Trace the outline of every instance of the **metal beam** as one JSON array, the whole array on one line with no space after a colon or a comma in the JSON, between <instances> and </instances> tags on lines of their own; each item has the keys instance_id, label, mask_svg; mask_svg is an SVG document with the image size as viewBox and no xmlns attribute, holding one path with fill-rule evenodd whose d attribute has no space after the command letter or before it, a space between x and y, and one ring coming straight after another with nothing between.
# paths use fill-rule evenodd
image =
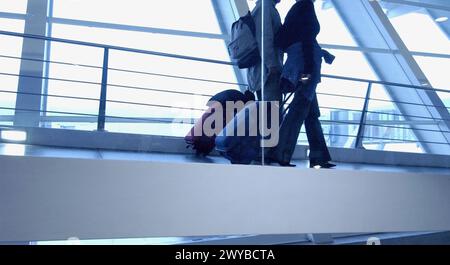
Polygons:
<instances>
[{"instance_id":1,"label":"metal beam","mask_svg":"<svg viewBox=\"0 0 450 265\"><path fill-rule=\"evenodd\" d=\"M229 43L229 36L231 36L231 25L240 17L235 14L232 1L230 0L225 1L221 0L211 0L220 28L222 32L222 35L227 36L224 40L225 47L227 47ZM235 65L233 65L233 69L238 83L242 84L246 83L246 77L245 71L240 69ZM247 90L247 86L240 85L240 90L243 91ZM230 60L231 62L231 57Z\"/></svg>"},{"instance_id":2,"label":"metal beam","mask_svg":"<svg viewBox=\"0 0 450 265\"><path fill-rule=\"evenodd\" d=\"M447 38L449 38L450 40L450 11L444 11L431 9L427 9L427 11L433 20L435 20L435 22L438 27L446 34ZM445 21L439 22L436 21L438 18L443 18L445 17L449 18Z\"/></svg>"},{"instance_id":3,"label":"metal beam","mask_svg":"<svg viewBox=\"0 0 450 265\"><path fill-rule=\"evenodd\" d=\"M236 12L234 13L240 17L243 16L249 11L249 7L247 1L245 0L228 0L233 7L233 10Z\"/></svg>"},{"instance_id":4,"label":"metal beam","mask_svg":"<svg viewBox=\"0 0 450 265\"><path fill-rule=\"evenodd\" d=\"M198 32L178 30L159 28L138 26L128 25L109 23L88 21L72 19L60 18L49 18L47 22L52 23L79 26L100 28L117 30L121 30L138 32L179 36L191 37L196 38L221 39L226 39L227 35L208 33Z\"/></svg>"},{"instance_id":5,"label":"metal beam","mask_svg":"<svg viewBox=\"0 0 450 265\"><path fill-rule=\"evenodd\" d=\"M446 11L450 11L450 6L448 1L446 0L420 0L416 1L400 0L381 0L381 2L391 3L418 7L424 8L428 8Z\"/></svg>"},{"instance_id":6,"label":"metal beam","mask_svg":"<svg viewBox=\"0 0 450 265\"><path fill-rule=\"evenodd\" d=\"M42 94L43 94L42 99L42 117L46 117L48 113L47 114L48 107L48 103L49 81L51 64L50 61L51 61L52 43L51 41L46 41L44 72L43 74L44 76ZM48 10L47 19L52 18L53 16L54 0L48 0ZM53 24L50 22L47 23L46 36L50 38L53 34ZM48 127L48 124L42 121L41 126L44 127Z\"/></svg>"},{"instance_id":7,"label":"metal beam","mask_svg":"<svg viewBox=\"0 0 450 265\"><path fill-rule=\"evenodd\" d=\"M438 18L445 17L449 18L449 20L440 22L436 22L437 26L446 33L447 37L450 37L450 3L446 0L420 0L416 1L398 0L382 0L382 5L390 4L397 5L400 7L415 7L421 9L425 9L427 13L431 16L434 21Z\"/></svg>"},{"instance_id":8,"label":"metal beam","mask_svg":"<svg viewBox=\"0 0 450 265\"><path fill-rule=\"evenodd\" d=\"M21 61L19 82L17 91L26 93L42 93L43 79L24 77L25 76L34 76L43 77L44 71L44 62L25 60ZM48 0L37 0L35 1L28 1L27 14L25 21L25 34L46 36L46 25ZM27 58L31 58L39 60L44 60L45 54L45 41L37 39L23 38L22 57ZM14 124L20 126L30 126L35 127L39 126L40 112L32 112L16 110ZM41 96L27 95L19 95L16 100L16 109L41 109Z\"/></svg>"},{"instance_id":9,"label":"metal beam","mask_svg":"<svg viewBox=\"0 0 450 265\"><path fill-rule=\"evenodd\" d=\"M27 16L28 15L15 13L0 12L0 18L14 19L19 20L25 20Z\"/></svg>"}]
</instances>

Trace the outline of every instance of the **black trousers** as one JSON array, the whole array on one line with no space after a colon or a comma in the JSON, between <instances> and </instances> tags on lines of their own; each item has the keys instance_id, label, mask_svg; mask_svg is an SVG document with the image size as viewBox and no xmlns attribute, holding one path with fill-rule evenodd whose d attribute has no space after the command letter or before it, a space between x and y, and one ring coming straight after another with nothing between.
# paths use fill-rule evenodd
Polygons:
<instances>
[{"instance_id":1,"label":"black trousers","mask_svg":"<svg viewBox=\"0 0 450 265\"><path fill-rule=\"evenodd\" d=\"M271 150L271 155L280 162L288 163L291 161L303 123L305 124L305 128L309 144L310 151L309 158L311 163L318 163L331 161L331 157L328 150L319 119L320 115L320 112L316 95L311 101L306 98L301 91L297 91L290 105L289 110L282 122L279 134L279 144Z\"/></svg>"}]
</instances>

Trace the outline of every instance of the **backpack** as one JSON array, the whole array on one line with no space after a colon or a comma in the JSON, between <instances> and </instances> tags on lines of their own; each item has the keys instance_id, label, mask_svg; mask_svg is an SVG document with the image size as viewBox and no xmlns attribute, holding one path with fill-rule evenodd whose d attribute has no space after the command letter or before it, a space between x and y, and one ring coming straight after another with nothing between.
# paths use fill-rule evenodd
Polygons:
<instances>
[{"instance_id":1,"label":"backpack","mask_svg":"<svg viewBox=\"0 0 450 265\"><path fill-rule=\"evenodd\" d=\"M240 69L248 68L260 63L261 59L257 41L256 40L256 26L250 11L246 15L240 18L235 22L233 24L231 30L231 40L228 46L228 50L232 61L236 62Z\"/></svg>"}]
</instances>

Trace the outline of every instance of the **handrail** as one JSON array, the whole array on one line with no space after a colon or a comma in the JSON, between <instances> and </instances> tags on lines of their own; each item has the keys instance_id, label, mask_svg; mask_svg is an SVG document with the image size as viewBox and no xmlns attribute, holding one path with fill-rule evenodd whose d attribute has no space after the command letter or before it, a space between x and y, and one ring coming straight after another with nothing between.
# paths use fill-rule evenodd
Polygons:
<instances>
[{"instance_id":1,"label":"handrail","mask_svg":"<svg viewBox=\"0 0 450 265\"><path fill-rule=\"evenodd\" d=\"M97 117L97 130L103 131L105 127L105 122L107 118L111 118L131 120L149 121L150 120L134 117L126 117L110 116L106 115L106 102L146 106L190 110L203 110L193 108L154 104L140 103L125 101L107 99L107 86L174 93L189 95L210 96L205 94L201 94L142 87L113 84L108 83L108 71L123 71L144 74L159 75L174 78L184 78L199 81L218 82L218 81L195 78L167 75L122 69L110 68L108 62L110 50L114 50L172 58L217 64L235 66L235 63L211 59L167 53L144 50L103 44L36 35L5 31L0 31L0 35L5 35L17 37L37 39L45 41L51 41L84 46L99 48L103 49L103 67L98 66L80 65L78 66L93 67L102 70L102 79L100 83L96 82L75 80L56 78L0 73L2 75L6 75L45 79L96 85L101 85L101 94L99 99L53 95L41 95L43 96L60 97L99 101L99 110L97 115L77 113L69 113L73 115L79 115L93 117ZM364 126L371 126L398 129L413 129L408 128L369 123L366 121L368 113L376 113L368 110L368 104L370 100L377 100L370 97L370 92L372 85L377 84L385 86L391 86L446 93L450 93L450 89L442 89L434 88L429 85L422 86L375 80L323 74L321 77L342 80L364 83L368 84L368 88L365 99L364 109L362 111L356 110L346 110L351 111L363 112L359 122L329 121L336 124L358 125L358 133L356 136L344 135L348 137L356 137L356 144L355 148L362 148L362 139L366 138L371 139L396 140L407 142L411 140L394 139L375 137L371 137L364 134ZM38 111L43 113L66 114L70 112L25 109L16 108L13 110L26 111ZM448 131L420 128L420 127L413 130L448 133ZM13 59L24 60L32 60L41 61L36 59L8 56L0 56ZM395 102L399 104L410 104L419 105L425 107L430 106L425 104L402 102ZM447 139L447 143L424 141L415 141L417 142L435 144L449 144ZM445 106L434 106L432 107L450 109ZM337 109L331 107L321 106L326 109ZM435 122L442 119L431 117ZM64 62L52 62L54 63L69 64ZM410 115L400 115L406 117L414 117ZM15 92L32 95L32 93ZM0 109L11 109L9 108L0 107ZM53 63L49 60L46 60L47 63ZM419 117L421 118L430 119L429 117ZM397 114L384 113L390 115L395 115ZM0 92L11 93L6 91L0 91ZM336 95L329 94L332 96L340 96ZM321 93L325 95L328 93Z\"/></svg>"},{"instance_id":2,"label":"handrail","mask_svg":"<svg viewBox=\"0 0 450 265\"><path fill-rule=\"evenodd\" d=\"M42 40L59 42L78 45L117 50L144 54L188 60L196 61L219 64L228 65L236 65L235 63L211 59L167 53L158 52L139 49L129 48L121 46L117 46L95 43L74 40L59 38L50 37L31 34L20 33L0 30L0 35L6 35L18 37L38 39ZM351 81L384 85L419 89L424 90L429 90L437 92L450 93L450 89L442 89L438 88L414 85L391 82L349 77L332 75L327 74L323 74L322 77L329 78Z\"/></svg>"},{"instance_id":3,"label":"handrail","mask_svg":"<svg viewBox=\"0 0 450 265\"><path fill-rule=\"evenodd\" d=\"M214 95L208 94L198 93L168 90L153 88L136 86L132 86L110 83L106 84L111 87L127 88L130 89L150 91L157 92L177 94L188 95L200 96L205 97L211 97ZM102 83L89 81L60 78L42 77L30 75L21 75L17 74L7 73L0 72L0 76L5 76L24 77L28 78L48 80L65 82L72 83L78 83L88 85L102 85L100 84ZM49 94L47 94L42 94L42 96L45 96Z\"/></svg>"},{"instance_id":4,"label":"handrail","mask_svg":"<svg viewBox=\"0 0 450 265\"><path fill-rule=\"evenodd\" d=\"M98 98L94 98L74 96L67 96L51 94L24 92L13 91L0 89L0 93L17 94L37 96L45 96L50 97L72 99L78 100L97 101L101 100ZM366 113L369 114L376 114L394 116L406 117L422 119L431 120L436 122L441 121L450 121L450 119L444 119L440 118L430 117L415 115L409 115L396 113L392 113L379 111L373 111L367 110ZM127 104L132 105L139 105L144 106L165 108L178 109L185 109L185 107L181 107L165 105L161 105L124 101L110 100L106 100L106 102ZM321 105L321 108L339 111L358 112L362 112L362 110L338 108ZM124 86L127 88L140 89L152 91L161 91L168 92L172 93L172 91L159 90L139 88L135 88L128 86ZM207 96L209 97L213 95L206 95L190 93L182 93L185 95ZM322 95L329 95L334 96L345 97L347 96L336 95L324 93L316 93ZM207 108L203 109L189 108L192 110L205 111ZM0 75L5 75L20 76L18 75L0 73ZM120 87L120 86L112 84L108 84L111 86L115 86ZM371 98L369 100L377 100ZM73 81L72 79L67 81ZM403 103L406 104L411 104L409 103Z\"/></svg>"},{"instance_id":5,"label":"handrail","mask_svg":"<svg viewBox=\"0 0 450 265\"><path fill-rule=\"evenodd\" d=\"M171 78L188 80L193 81L197 81L213 83L224 84L236 86L248 86L247 84L231 82L219 80L208 79L174 75L164 74L152 72L147 72L134 70L124 69L120 68L108 67L109 70L114 71L131 73L138 74L156 76ZM103 67L99 66L83 64L63 62L61 61L47 60L31 58L23 57L11 56L0 54L0 58L12 59L28 61L39 62L49 63L62 65L78 67L82 67L96 69L103 69ZM46 77L41 77L44 78Z\"/></svg>"},{"instance_id":6,"label":"handrail","mask_svg":"<svg viewBox=\"0 0 450 265\"><path fill-rule=\"evenodd\" d=\"M427 141L423 141L408 139L388 138L384 137L380 137L370 136L364 135L364 138L370 139L381 140L385 140L390 142L394 141L412 143L425 143L430 144L447 145L449 144L445 142ZM127 117L106 116L106 118L120 119L127 120L134 120L149 121L158 122L158 121L158 120L153 118L151 119L144 118L128 117ZM324 132L324 135L342 137L356 138L359 136L346 134L330 133ZM8 125L0 125L0 127L14 128L14 126ZM45 111L51 113L60 113L62 114L66 112L49 111ZM93 117L97 116L96 115L90 114L84 114L82 115ZM164 122L166 121L162 120L159 120L159 122L165 123ZM12 108L0 108L1 109L14 109ZM306 132L300 132L300 134L306 134ZM26 110L29 111L34 111L32 110Z\"/></svg>"},{"instance_id":7,"label":"handrail","mask_svg":"<svg viewBox=\"0 0 450 265\"><path fill-rule=\"evenodd\" d=\"M93 47L105 49L115 50L136 53L158 56L165 57L188 60L210 63L226 65L233 65L233 63L229 62L211 59L189 56L174 54L159 52L151 51L120 46L106 45L104 44L87 42L74 40L59 38L49 37L37 35L5 31L0 30L0 35L5 35L19 37L37 39L41 40L58 42L77 45Z\"/></svg>"},{"instance_id":8,"label":"handrail","mask_svg":"<svg viewBox=\"0 0 450 265\"><path fill-rule=\"evenodd\" d=\"M382 81L370 80L366 79L349 77L332 75L324 74L320 75L326 78L330 78L343 80L359 82L364 83L381 84L379 85L392 86L400 87L413 88L423 90L428 90L437 92L450 93L450 88L448 89L441 89L432 87L413 85L405 84L392 82Z\"/></svg>"},{"instance_id":9,"label":"handrail","mask_svg":"<svg viewBox=\"0 0 450 265\"><path fill-rule=\"evenodd\" d=\"M407 130L413 130L412 128L400 127L403 125L410 125L411 122L406 123L403 121L388 120L384 121L376 120L377 121L370 120L370 123L366 122L365 121L364 126L385 128ZM166 119L156 118L128 117L116 116L111 116L105 115L105 118L111 118L131 120L141 122L147 122L152 123L157 122L166 124L169 119L173 123L180 123L173 120L178 120L182 121L181 123L185 124L186 118L177 119L171 118ZM128 104L152 107L189 110L194 111L205 111L202 109L193 108L151 104L112 100L107 100L107 102L123 104ZM48 113L59 114L66 114L82 116L90 116L94 118L98 118L98 115L86 113L65 112L55 111L47 111L27 109L23 109L0 107L0 109L9 110L20 110L24 111ZM325 124L357 125L361 124L355 120L354 121L334 120L320 120ZM432 132L450 133L450 131L445 131L429 129L417 128L414 130ZM98 99L60 96L50 95L53 97L62 97L72 99L79 99L95 101L99 101ZM423 125L436 124L436 122L420 121L415 120L414 125ZM195 124L196 118L189 118L192 122L189 124ZM400 124L400 126L387 125L385 124ZM71 121L74 122L80 117L77 117ZM323 107L326 109L329 107ZM160 121L164 119L164 122ZM372 122L378 122L378 124Z\"/></svg>"},{"instance_id":10,"label":"handrail","mask_svg":"<svg viewBox=\"0 0 450 265\"><path fill-rule=\"evenodd\" d=\"M412 124L421 125L433 125L437 122L429 121L412 121L390 120L376 120L366 124L368 126L374 126L388 128L407 130L414 130L407 127L400 127L403 126L408 126ZM92 123L96 122L97 118L97 115L87 114L86 115L94 115L85 117L84 114L78 113L72 113L78 116L60 116L56 115L46 116L42 116L40 120L42 122L69 122ZM162 118L138 117L143 120L134 120L126 123L163 123L170 124L174 123L183 124L189 124L194 125L199 118L186 117L176 118ZM321 124L333 124L338 123L352 125L358 125L358 120L338 120L340 121L325 119L321 119ZM107 121L114 123L120 122L123 123L123 120L130 117L115 116L114 118L107 116ZM0 121L14 121L14 114L8 115L4 114L0 116ZM392 126L386 127L380 125L388 125L393 124L399 126ZM425 129L426 131L441 132L437 130L429 130ZM5 110L11 110L11 108ZM450 131L446 132L450 133Z\"/></svg>"}]
</instances>

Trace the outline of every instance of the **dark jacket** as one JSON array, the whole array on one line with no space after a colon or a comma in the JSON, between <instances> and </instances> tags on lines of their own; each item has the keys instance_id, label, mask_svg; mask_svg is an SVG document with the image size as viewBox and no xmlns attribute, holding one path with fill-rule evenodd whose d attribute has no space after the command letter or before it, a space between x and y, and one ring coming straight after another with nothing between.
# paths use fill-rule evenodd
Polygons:
<instances>
[{"instance_id":1,"label":"dark jacket","mask_svg":"<svg viewBox=\"0 0 450 265\"><path fill-rule=\"evenodd\" d=\"M304 74L311 74L314 68L313 50L316 42L316 38L320 31L320 25L316 15L313 2L310 0L302 0L295 3L289 11L285 19L285 21L277 35L275 44L285 50L294 43L301 42L302 44L305 63Z\"/></svg>"},{"instance_id":2,"label":"dark jacket","mask_svg":"<svg viewBox=\"0 0 450 265\"><path fill-rule=\"evenodd\" d=\"M321 74L320 76L322 58L326 55L317 43L313 47L313 52L312 50L313 58L313 64L314 66L311 72L311 78L308 84L299 86L300 78L301 74L305 72L304 70L305 64L305 57L303 53L303 47L302 42L296 42L288 47L286 51L288 56L282 72L281 79L289 82L282 82L283 85L282 90L286 89L286 85L295 91L300 89L305 98L312 102L316 94L316 90L317 84L321 82Z\"/></svg>"}]
</instances>

